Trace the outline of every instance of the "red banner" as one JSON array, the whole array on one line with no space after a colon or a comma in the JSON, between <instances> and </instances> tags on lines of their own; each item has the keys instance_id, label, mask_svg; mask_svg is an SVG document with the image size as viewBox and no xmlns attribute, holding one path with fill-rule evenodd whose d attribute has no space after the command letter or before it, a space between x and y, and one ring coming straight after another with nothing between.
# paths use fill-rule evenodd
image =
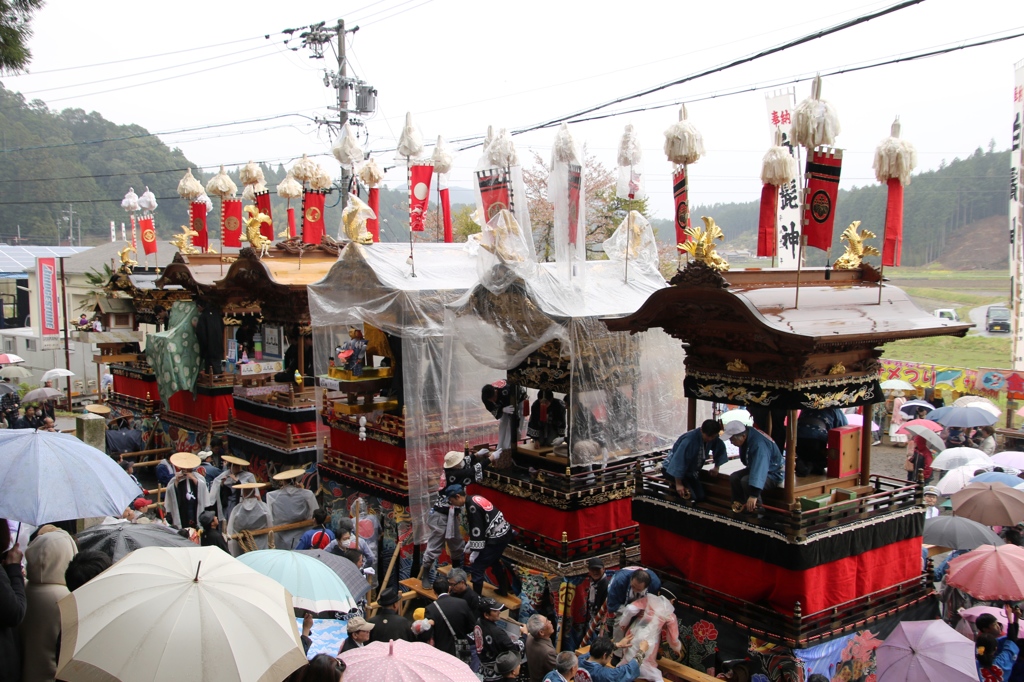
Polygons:
<instances>
[{"instance_id":1,"label":"red banner","mask_svg":"<svg viewBox=\"0 0 1024 682\"><path fill-rule=\"evenodd\" d=\"M505 169L491 169L483 171L476 172L485 220L488 221L492 218L501 210L510 210L510 204L509 179Z\"/></svg>"},{"instance_id":2,"label":"red banner","mask_svg":"<svg viewBox=\"0 0 1024 682\"><path fill-rule=\"evenodd\" d=\"M221 203L222 210L221 212L222 246L227 247L241 247L242 205L242 199L223 199Z\"/></svg>"},{"instance_id":3,"label":"red banner","mask_svg":"<svg viewBox=\"0 0 1024 682\"><path fill-rule=\"evenodd\" d=\"M287 207L287 215L289 230L290 238L295 238L297 234L296 227L295 211L294 207Z\"/></svg>"},{"instance_id":4,"label":"red banner","mask_svg":"<svg viewBox=\"0 0 1024 682\"><path fill-rule=\"evenodd\" d=\"M882 263L883 266L899 266L901 260L903 216L903 186L898 178L889 178L888 183L888 192L885 222L885 232Z\"/></svg>"},{"instance_id":5,"label":"red banner","mask_svg":"<svg viewBox=\"0 0 1024 682\"><path fill-rule=\"evenodd\" d=\"M305 190L303 199L302 228L302 242L310 244L320 244L321 240L325 233L324 212L326 193L321 190Z\"/></svg>"},{"instance_id":6,"label":"red banner","mask_svg":"<svg viewBox=\"0 0 1024 682\"><path fill-rule=\"evenodd\" d=\"M136 222L134 214L130 214L131 232L131 242L133 249L137 249L136 226Z\"/></svg>"},{"instance_id":7,"label":"red banner","mask_svg":"<svg viewBox=\"0 0 1024 682\"><path fill-rule=\"evenodd\" d=\"M191 229L197 232L199 236L193 237L192 244L205 252L208 248L209 237L207 229L207 207L205 202L191 202L189 209L190 221Z\"/></svg>"},{"instance_id":8,"label":"red banner","mask_svg":"<svg viewBox=\"0 0 1024 682\"><path fill-rule=\"evenodd\" d=\"M264 191L255 193L255 201L258 212L266 214L271 221L266 223L261 223L260 230L263 237L271 241L275 239L274 229L272 221L272 210L270 193L268 189Z\"/></svg>"},{"instance_id":9,"label":"red banner","mask_svg":"<svg viewBox=\"0 0 1024 682\"><path fill-rule=\"evenodd\" d=\"M148 256L156 253L157 247L154 220L152 215L140 217L139 224L143 249L145 254Z\"/></svg>"},{"instance_id":10,"label":"red banner","mask_svg":"<svg viewBox=\"0 0 1024 682\"><path fill-rule=\"evenodd\" d=\"M60 332L57 309L56 258L36 258L36 270L39 288L40 318L41 336L57 336Z\"/></svg>"},{"instance_id":11,"label":"red banner","mask_svg":"<svg viewBox=\"0 0 1024 682\"><path fill-rule=\"evenodd\" d=\"M576 164L569 164L568 167L568 235L570 245L576 245L579 237L579 215L580 195L582 183L582 173L581 166Z\"/></svg>"},{"instance_id":12,"label":"red banner","mask_svg":"<svg viewBox=\"0 0 1024 682\"><path fill-rule=\"evenodd\" d=\"M842 150L821 147L815 150L807 161L805 176L807 180L806 186L803 223L808 245L826 251L832 246L835 214L842 160Z\"/></svg>"},{"instance_id":13,"label":"red banner","mask_svg":"<svg viewBox=\"0 0 1024 682\"><path fill-rule=\"evenodd\" d=\"M442 213L444 236L444 243L453 243L453 230L450 205L449 189L445 187L439 190L439 202L441 207Z\"/></svg>"},{"instance_id":14,"label":"red banner","mask_svg":"<svg viewBox=\"0 0 1024 682\"><path fill-rule=\"evenodd\" d=\"M688 204L688 183L685 166L680 166L673 175L673 190L675 205L675 230L677 243L685 243L689 239L684 231L690 227L690 214Z\"/></svg>"},{"instance_id":15,"label":"red banner","mask_svg":"<svg viewBox=\"0 0 1024 682\"><path fill-rule=\"evenodd\" d=\"M379 218L379 190L376 186L368 190L368 204L376 217L372 219L368 219L366 223L367 230L371 233L374 242L380 242Z\"/></svg>"},{"instance_id":16,"label":"red banner","mask_svg":"<svg viewBox=\"0 0 1024 682\"><path fill-rule=\"evenodd\" d=\"M778 198L779 190L778 186L766 183L762 189L760 205L757 250L757 257L772 257L776 256L777 245L776 228Z\"/></svg>"},{"instance_id":17,"label":"red banner","mask_svg":"<svg viewBox=\"0 0 1024 682\"><path fill-rule=\"evenodd\" d=\"M414 165L409 168L410 188L409 202L410 210L410 230L422 233L424 229L424 221L429 203L430 186L433 173L433 166L421 165Z\"/></svg>"}]
</instances>

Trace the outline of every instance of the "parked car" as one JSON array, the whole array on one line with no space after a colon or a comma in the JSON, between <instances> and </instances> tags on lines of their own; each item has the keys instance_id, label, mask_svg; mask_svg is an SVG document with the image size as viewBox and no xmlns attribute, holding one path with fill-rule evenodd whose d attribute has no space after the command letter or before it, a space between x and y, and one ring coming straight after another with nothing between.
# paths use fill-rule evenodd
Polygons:
<instances>
[{"instance_id":1,"label":"parked car","mask_svg":"<svg viewBox=\"0 0 1024 682\"><path fill-rule=\"evenodd\" d=\"M1011 333L1011 313L1008 308L1001 306L991 306L987 308L986 319L986 331L991 332L1000 332Z\"/></svg>"},{"instance_id":2,"label":"parked car","mask_svg":"<svg viewBox=\"0 0 1024 682\"><path fill-rule=\"evenodd\" d=\"M959 323L960 319L955 309L937 309L934 311L934 315L939 318L948 320Z\"/></svg>"}]
</instances>

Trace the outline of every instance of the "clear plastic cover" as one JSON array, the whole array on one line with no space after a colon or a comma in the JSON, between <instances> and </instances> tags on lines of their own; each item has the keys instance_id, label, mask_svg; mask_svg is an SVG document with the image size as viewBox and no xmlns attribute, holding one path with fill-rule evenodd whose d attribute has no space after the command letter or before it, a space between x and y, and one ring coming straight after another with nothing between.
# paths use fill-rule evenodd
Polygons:
<instances>
[{"instance_id":1,"label":"clear plastic cover","mask_svg":"<svg viewBox=\"0 0 1024 682\"><path fill-rule=\"evenodd\" d=\"M622 264L628 263L628 267L643 270L645 275L658 272L659 257L656 240L651 225L643 215L636 211L629 211L626 217L615 230L610 238L603 242L604 251L610 260ZM627 272L625 265L623 265L623 273Z\"/></svg>"}]
</instances>

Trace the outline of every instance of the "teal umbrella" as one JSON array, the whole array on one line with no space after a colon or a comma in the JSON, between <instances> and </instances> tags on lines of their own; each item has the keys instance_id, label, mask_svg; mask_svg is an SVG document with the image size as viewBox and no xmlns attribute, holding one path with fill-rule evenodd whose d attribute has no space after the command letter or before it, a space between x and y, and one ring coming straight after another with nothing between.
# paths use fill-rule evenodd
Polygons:
<instances>
[{"instance_id":1,"label":"teal umbrella","mask_svg":"<svg viewBox=\"0 0 1024 682\"><path fill-rule=\"evenodd\" d=\"M323 563L311 557L297 552L282 550L258 550L242 554L238 559L254 570L277 581L291 593L294 606L315 613L330 611L348 612L356 608L356 602L349 589L337 574Z\"/></svg>"}]
</instances>

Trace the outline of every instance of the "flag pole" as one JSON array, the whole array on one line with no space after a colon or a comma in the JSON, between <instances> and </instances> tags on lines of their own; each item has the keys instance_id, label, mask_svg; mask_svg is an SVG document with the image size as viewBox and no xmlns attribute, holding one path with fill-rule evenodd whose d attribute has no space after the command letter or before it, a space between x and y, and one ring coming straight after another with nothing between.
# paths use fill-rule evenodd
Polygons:
<instances>
[{"instance_id":1,"label":"flag pole","mask_svg":"<svg viewBox=\"0 0 1024 682\"><path fill-rule=\"evenodd\" d=\"M411 277L416 277L414 258L414 239L412 227L411 214L410 216L409 235L410 255L408 261L411 268ZM413 192L411 172L411 161L410 156L406 155L407 167L407 183L409 192L411 197Z\"/></svg>"},{"instance_id":2,"label":"flag pole","mask_svg":"<svg viewBox=\"0 0 1024 682\"><path fill-rule=\"evenodd\" d=\"M794 308L798 310L801 277L805 251L807 244L807 237L805 234L801 234L800 241L800 252L798 258L797 273L796 284L795 301Z\"/></svg>"}]
</instances>

